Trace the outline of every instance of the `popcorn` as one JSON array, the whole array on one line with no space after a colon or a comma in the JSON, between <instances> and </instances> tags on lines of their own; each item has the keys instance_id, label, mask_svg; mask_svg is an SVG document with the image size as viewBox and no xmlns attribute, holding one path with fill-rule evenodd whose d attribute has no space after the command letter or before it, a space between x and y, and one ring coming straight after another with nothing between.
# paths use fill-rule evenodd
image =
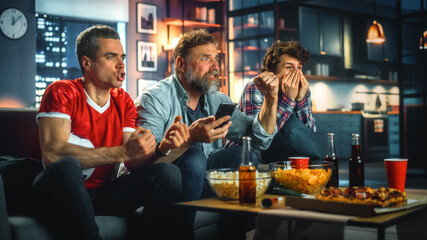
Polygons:
<instances>
[{"instance_id":1,"label":"popcorn","mask_svg":"<svg viewBox=\"0 0 427 240\"><path fill-rule=\"evenodd\" d=\"M207 178L211 186L214 190L218 197L225 199L231 199L235 200L239 199L239 171L229 171L225 172L217 171L213 171L209 172ZM263 195L267 189L271 181L271 177L269 172L258 172L257 170L256 175L257 180L256 195L257 198Z\"/></svg>"},{"instance_id":2,"label":"popcorn","mask_svg":"<svg viewBox=\"0 0 427 240\"><path fill-rule=\"evenodd\" d=\"M327 183L331 175L331 169L296 169L296 168L285 170L279 168L277 171L273 172L276 182L284 188L294 191L302 193L311 194L319 192Z\"/></svg>"}]
</instances>

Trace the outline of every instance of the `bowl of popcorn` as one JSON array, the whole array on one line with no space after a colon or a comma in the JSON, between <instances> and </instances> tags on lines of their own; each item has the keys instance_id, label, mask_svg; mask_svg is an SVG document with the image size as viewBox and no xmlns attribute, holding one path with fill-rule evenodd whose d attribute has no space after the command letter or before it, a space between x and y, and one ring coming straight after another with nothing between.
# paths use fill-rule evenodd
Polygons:
<instances>
[{"instance_id":1,"label":"bowl of popcorn","mask_svg":"<svg viewBox=\"0 0 427 240\"><path fill-rule=\"evenodd\" d=\"M239 200L239 173L238 169L228 168L223 169L215 169L206 171L206 178L213 192L222 200ZM269 186L272 180L271 171L267 168L259 168L256 172L256 198L260 197L265 193Z\"/></svg>"},{"instance_id":2,"label":"bowl of popcorn","mask_svg":"<svg viewBox=\"0 0 427 240\"><path fill-rule=\"evenodd\" d=\"M285 189L300 193L309 194L315 194L321 191L325 186L329 180L331 176L332 172L332 164L329 162L319 161L315 162L311 162L307 165L294 165L289 161L281 161L279 162L270 163L270 168L272 172L272 176L277 185Z\"/></svg>"}]
</instances>

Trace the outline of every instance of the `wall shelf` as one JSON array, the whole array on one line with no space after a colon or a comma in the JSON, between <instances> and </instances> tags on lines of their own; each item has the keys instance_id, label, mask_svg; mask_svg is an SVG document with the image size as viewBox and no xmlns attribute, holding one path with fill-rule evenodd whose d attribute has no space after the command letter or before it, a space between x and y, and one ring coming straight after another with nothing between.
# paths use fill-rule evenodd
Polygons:
<instances>
[{"instance_id":1,"label":"wall shelf","mask_svg":"<svg viewBox=\"0 0 427 240\"><path fill-rule=\"evenodd\" d=\"M295 32L298 30L294 28L282 27L278 27L277 30L282 31L290 31Z\"/></svg>"},{"instance_id":2,"label":"wall shelf","mask_svg":"<svg viewBox=\"0 0 427 240\"><path fill-rule=\"evenodd\" d=\"M214 2L224 2L224 0L184 0L187 2L203 2L207 3Z\"/></svg>"},{"instance_id":3,"label":"wall shelf","mask_svg":"<svg viewBox=\"0 0 427 240\"><path fill-rule=\"evenodd\" d=\"M245 74L245 76L256 76L261 73L258 71L246 71L244 72ZM242 72L234 72L233 74L237 76L242 76L243 74Z\"/></svg>"},{"instance_id":4,"label":"wall shelf","mask_svg":"<svg viewBox=\"0 0 427 240\"><path fill-rule=\"evenodd\" d=\"M233 49L236 51L242 51L242 48L243 48L244 51L258 51L259 49L258 47L254 46L243 46L245 47L238 47Z\"/></svg>"},{"instance_id":5,"label":"wall shelf","mask_svg":"<svg viewBox=\"0 0 427 240\"><path fill-rule=\"evenodd\" d=\"M179 19L173 18L164 18L164 22L166 25L175 26L179 26L177 27L184 25L184 27L203 28L219 28L222 26L219 24L214 24L196 21L186 20Z\"/></svg>"},{"instance_id":6,"label":"wall shelf","mask_svg":"<svg viewBox=\"0 0 427 240\"><path fill-rule=\"evenodd\" d=\"M332 76L323 76L309 75L305 75L306 79L312 81L328 81L333 82L352 83L370 84L383 85L398 85L398 82L396 81L385 80L379 79L370 80L351 78L343 78Z\"/></svg>"},{"instance_id":7,"label":"wall shelf","mask_svg":"<svg viewBox=\"0 0 427 240\"><path fill-rule=\"evenodd\" d=\"M326 81L336 81L341 79L342 78L332 76L328 76L312 75L303 75L305 76L307 80L311 80Z\"/></svg>"}]
</instances>

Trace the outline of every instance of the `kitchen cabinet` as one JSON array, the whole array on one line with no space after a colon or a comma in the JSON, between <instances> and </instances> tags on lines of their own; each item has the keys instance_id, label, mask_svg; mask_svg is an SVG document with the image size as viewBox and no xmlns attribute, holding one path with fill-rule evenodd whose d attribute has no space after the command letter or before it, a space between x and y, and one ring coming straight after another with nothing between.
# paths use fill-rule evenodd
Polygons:
<instances>
[{"instance_id":1,"label":"kitchen cabinet","mask_svg":"<svg viewBox=\"0 0 427 240\"><path fill-rule=\"evenodd\" d=\"M397 114L393 114L389 115L389 154L391 157L394 156L398 157L400 152L399 135L399 115Z\"/></svg>"},{"instance_id":2,"label":"kitchen cabinet","mask_svg":"<svg viewBox=\"0 0 427 240\"><path fill-rule=\"evenodd\" d=\"M326 11L301 7L300 10L300 24L299 28L300 36L300 40L305 47L314 55L324 55L342 57L342 18L340 14Z\"/></svg>"},{"instance_id":3,"label":"kitchen cabinet","mask_svg":"<svg viewBox=\"0 0 427 240\"><path fill-rule=\"evenodd\" d=\"M275 39L274 12L272 8L262 8L263 11L259 11L249 13L245 11L239 11L238 14L229 14L228 21L229 30L228 35L229 39L228 40L229 59L230 97L234 102L238 102L243 89L246 83L255 76L260 73L263 58L268 47L271 46Z\"/></svg>"}]
</instances>

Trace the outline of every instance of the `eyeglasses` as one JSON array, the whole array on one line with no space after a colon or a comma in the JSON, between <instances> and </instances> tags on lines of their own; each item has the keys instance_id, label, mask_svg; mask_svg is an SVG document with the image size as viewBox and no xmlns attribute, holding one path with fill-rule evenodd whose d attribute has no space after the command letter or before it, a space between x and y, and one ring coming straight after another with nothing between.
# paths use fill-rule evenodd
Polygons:
<instances>
[{"instance_id":1,"label":"eyeglasses","mask_svg":"<svg viewBox=\"0 0 427 240\"><path fill-rule=\"evenodd\" d=\"M211 64L216 63L220 62L219 61L219 57L217 56L214 57L210 56L202 56L201 60L203 61L201 62L207 62Z\"/></svg>"}]
</instances>

